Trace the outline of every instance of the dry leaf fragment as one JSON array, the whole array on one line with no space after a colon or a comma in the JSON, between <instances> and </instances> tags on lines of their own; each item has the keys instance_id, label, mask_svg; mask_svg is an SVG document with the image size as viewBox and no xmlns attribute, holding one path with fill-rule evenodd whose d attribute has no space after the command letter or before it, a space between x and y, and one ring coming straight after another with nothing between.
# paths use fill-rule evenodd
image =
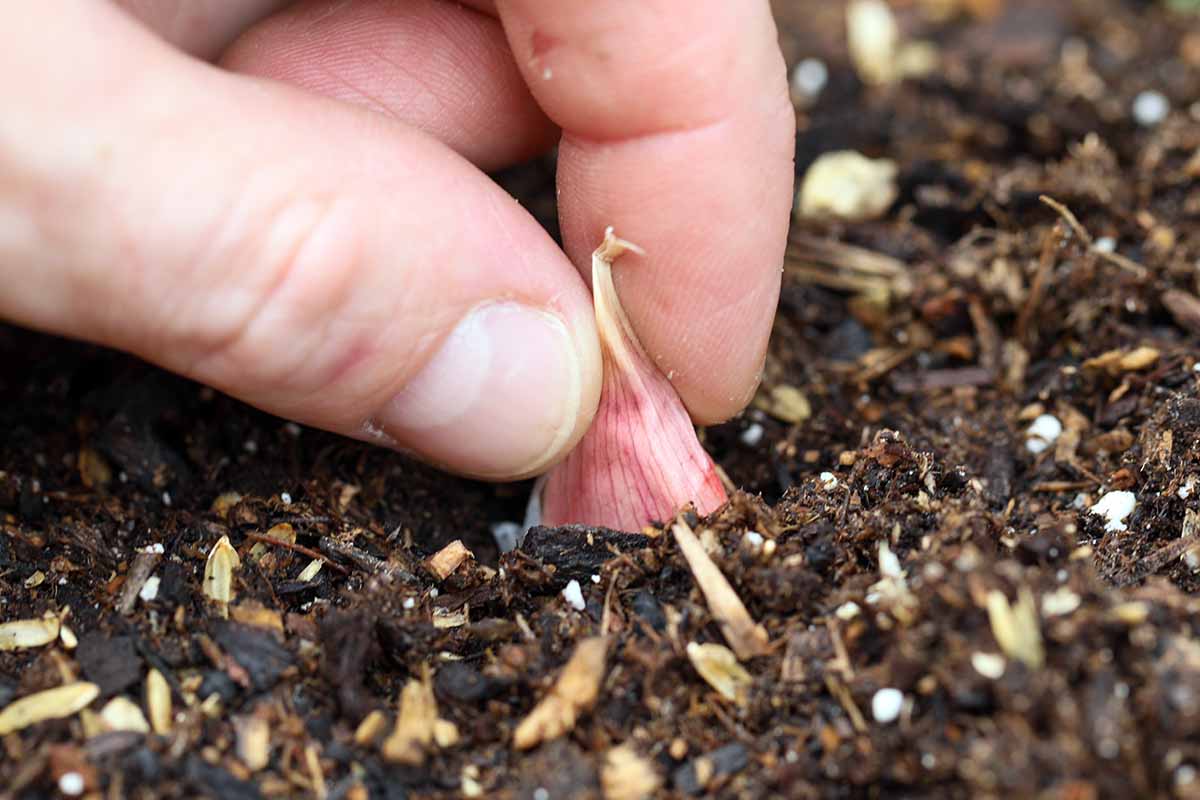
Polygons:
<instances>
[{"instance_id":1,"label":"dry leaf fragment","mask_svg":"<svg viewBox=\"0 0 1200 800\"><path fill-rule=\"evenodd\" d=\"M704 595L712 616L719 624L726 640L740 659L751 658L765 653L768 645L768 635L763 627L755 623L727 580L705 551L703 545L689 526L680 519L671 527L680 549Z\"/></svg>"},{"instance_id":2,"label":"dry leaf fragment","mask_svg":"<svg viewBox=\"0 0 1200 800\"><path fill-rule=\"evenodd\" d=\"M295 529L290 523L280 523L273 526L260 536L279 542L286 547L296 544L297 536ZM250 548L249 555L252 561L259 562L272 553L273 549L269 542L265 542L260 539Z\"/></svg>"},{"instance_id":3,"label":"dry leaf fragment","mask_svg":"<svg viewBox=\"0 0 1200 800\"><path fill-rule=\"evenodd\" d=\"M156 669L151 669L147 675L145 685L146 704L151 726L154 732L160 735L168 734L172 727L172 707L171 690L164 676Z\"/></svg>"},{"instance_id":4,"label":"dry leaf fragment","mask_svg":"<svg viewBox=\"0 0 1200 800\"><path fill-rule=\"evenodd\" d=\"M206 563L203 580L203 589L206 596L220 603L227 604L233 599L233 570L240 568L240 559L227 536L222 536L210 551Z\"/></svg>"},{"instance_id":5,"label":"dry leaf fragment","mask_svg":"<svg viewBox=\"0 0 1200 800\"><path fill-rule=\"evenodd\" d=\"M289 523L279 523L267 530L264 535L268 537L287 544L295 544L297 537L294 527Z\"/></svg>"},{"instance_id":6,"label":"dry leaf fragment","mask_svg":"<svg viewBox=\"0 0 1200 800\"><path fill-rule=\"evenodd\" d=\"M516 728L513 739L514 747L522 750L531 748L542 742L554 739L572 729L580 714L590 709L597 699L605 672L608 641L606 636L586 638L579 643L549 693Z\"/></svg>"},{"instance_id":7,"label":"dry leaf fragment","mask_svg":"<svg viewBox=\"0 0 1200 800\"><path fill-rule=\"evenodd\" d=\"M105 729L110 732L130 732L144 734L150 733L151 729L149 724L140 707L128 698L122 695L118 695L108 702L100 712L99 717Z\"/></svg>"},{"instance_id":8,"label":"dry leaf fragment","mask_svg":"<svg viewBox=\"0 0 1200 800\"><path fill-rule=\"evenodd\" d=\"M0 711L0 737L40 722L67 717L79 712L92 702L100 693L99 685L88 682L74 682L54 688L35 693L11 702Z\"/></svg>"},{"instance_id":9,"label":"dry leaf fragment","mask_svg":"<svg viewBox=\"0 0 1200 800\"><path fill-rule=\"evenodd\" d=\"M1036 669L1044 663L1044 651L1036 603L1030 590L1026 586L1019 589L1017 602L1011 605L1004 593L998 590L989 591L986 597L986 604L991 628L997 643L1006 655Z\"/></svg>"},{"instance_id":10,"label":"dry leaf fragment","mask_svg":"<svg viewBox=\"0 0 1200 800\"><path fill-rule=\"evenodd\" d=\"M9 651L39 647L53 642L60 634L60 619L52 613L47 613L42 618L18 620L0 624L0 651Z\"/></svg>"},{"instance_id":11,"label":"dry leaf fragment","mask_svg":"<svg viewBox=\"0 0 1200 800\"><path fill-rule=\"evenodd\" d=\"M661 786L661 779L652 761L639 755L631 745L623 744L608 750L601 772L601 783L605 800L641 800L652 795Z\"/></svg>"},{"instance_id":12,"label":"dry leaf fragment","mask_svg":"<svg viewBox=\"0 0 1200 800\"><path fill-rule=\"evenodd\" d=\"M700 644L692 641L686 648L687 655L694 668L709 685L728 700L740 703L745 703L747 690L752 683L752 677L738 661L734 653L724 646L717 643Z\"/></svg>"},{"instance_id":13,"label":"dry leaf fragment","mask_svg":"<svg viewBox=\"0 0 1200 800\"><path fill-rule=\"evenodd\" d=\"M429 670L425 669L421 679L410 679L401 692L399 713L393 733L384 742L382 748L384 757L390 761L413 765L422 763L431 745L436 744L440 747L449 747L458 741L457 728L449 721L439 719Z\"/></svg>"},{"instance_id":14,"label":"dry leaf fragment","mask_svg":"<svg viewBox=\"0 0 1200 800\"><path fill-rule=\"evenodd\" d=\"M430 557L426 563L429 570L440 580L444 580L448 577L466 560L473 557L472 552L465 546L461 540L454 540Z\"/></svg>"}]
</instances>

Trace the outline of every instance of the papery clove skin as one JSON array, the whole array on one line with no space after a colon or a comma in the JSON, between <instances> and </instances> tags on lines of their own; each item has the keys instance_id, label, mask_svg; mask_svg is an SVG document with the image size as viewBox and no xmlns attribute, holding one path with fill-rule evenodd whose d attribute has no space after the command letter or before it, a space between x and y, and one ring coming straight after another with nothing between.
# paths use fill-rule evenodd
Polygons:
<instances>
[{"instance_id":1,"label":"papery clove skin","mask_svg":"<svg viewBox=\"0 0 1200 800\"><path fill-rule=\"evenodd\" d=\"M614 236L610 227L592 259L593 294L605 377L595 421L575 449L539 482L541 525L586 524L636 532L649 523L671 519L680 508L691 502L701 514L711 513L728 499L713 461L701 446L690 418L675 389L642 348L618 300L611 272L612 262L624 252L642 253L641 249Z\"/></svg>"}]
</instances>

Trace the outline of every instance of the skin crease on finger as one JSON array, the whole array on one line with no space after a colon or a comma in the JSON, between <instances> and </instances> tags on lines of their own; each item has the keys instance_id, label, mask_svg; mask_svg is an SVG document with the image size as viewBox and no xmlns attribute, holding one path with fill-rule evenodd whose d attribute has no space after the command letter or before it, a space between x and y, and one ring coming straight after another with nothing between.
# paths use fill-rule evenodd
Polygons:
<instances>
[{"instance_id":1,"label":"skin crease on finger","mask_svg":"<svg viewBox=\"0 0 1200 800\"><path fill-rule=\"evenodd\" d=\"M646 257L614 270L619 295L645 349L675 386L696 422L719 422L743 408L759 379L777 299L792 198L795 116L788 95L786 72L768 3L719 0L616 0L606 4L581 0L498 0L497 5L515 57L541 106L564 131L559 151L559 214L566 250L577 267L586 264L606 225L646 250Z\"/></svg>"},{"instance_id":2,"label":"skin crease on finger","mask_svg":"<svg viewBox=\"0 0 1200 800\"><path fill-rule=\"evenodd\" d=\"M220 66L243 73L280 80L321 95L364 106L420 128L486 170L521 162L551 148L559 133L535 102L513 60L499 22L486 14L441 0L366 0L332 5L324 0L307 0L283 10L247 30L222 56Z\"/></svg>"},{"instance_id":3,"label":"skin crease on finger","mask_svg":"<svg viewBox=\"0 0 1200 800\"><path fill-rule=\"evenodd\" d=\"M188 53L206 60L212 60L240 33L255 22L289 4L290 0L113 0L114 4L124 9L168 42Z\"/></svg>"}]
</instances>

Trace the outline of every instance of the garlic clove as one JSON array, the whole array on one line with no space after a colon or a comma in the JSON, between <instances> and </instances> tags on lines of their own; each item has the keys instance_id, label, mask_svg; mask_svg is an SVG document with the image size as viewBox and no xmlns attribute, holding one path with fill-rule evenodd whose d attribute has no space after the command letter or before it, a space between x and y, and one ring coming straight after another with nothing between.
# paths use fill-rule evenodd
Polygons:
<instances>
[{"instance_id":1,"label":"garlic clove","mask_svg":"<svg viewBox=\"0 0 1200 800\"><path fill-rule=\"evenodd\" d=\"M700 514L711 513L728 499L713 461L701 446L690 418L672 384L643 349L619 301L612 276L612 262L625 252L644 254L639 247L614 236L611 226L592 258L593 296L603 359L604 381L596 419L577 447L538 483L530 507L540 510L540 522L545 525L586 524L622 530L639 530L650 522L670 519L685 505L692 502Z\"/></svg>"}]
</instances>

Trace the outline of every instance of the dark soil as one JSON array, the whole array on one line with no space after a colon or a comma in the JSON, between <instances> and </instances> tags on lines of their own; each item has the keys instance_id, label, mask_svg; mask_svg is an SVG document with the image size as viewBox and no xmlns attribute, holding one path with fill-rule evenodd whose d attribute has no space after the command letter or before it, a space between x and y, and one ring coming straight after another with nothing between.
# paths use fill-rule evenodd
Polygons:
<instances>
[{"instance_id":1,"label":"dark soil","mask_svg":"<svg viewBox=\"0 0 1200 800\"><path fill-rule=\"evenodd\" d=\"M696 529L772 647L744 664L753 681L741 700L725 700L691 666L686 645L725 640L671 535L539 530L519 551L499 556L490 528L521 516L528 486L487 486L445 476L393 454L285 423L118 354L0 327L0 622L59 614L78 640L0 653L0 704L80 679L101 692L87 710L0 737L0 797L51 797L74 782L93 797L600 797L609 749L627 743L662 781L661 796L782 797L1200 797L1200 401L1200 19L1134 0L975 2L943 22L922 13L936 3L895 2L907 35L935 42L943 61L934 73L887 90L862 86L846 56L842 2L776 2L787 59L821 58L831 77L816 103L799 108L798 172L823 151L850 148L898 162L900 199L878 222L796 224L765 382L755 408L704 435L710 450L742 494ZM550 688L579 641L603 631L611 635L599 699L563 737L520 753L512 732ZM383 749L406 683L432 685L437 717L455 723L458 741L398 761ZM164 676L174 707L160 734L104 730L98 712L119 695L147 710L150 672ZM224 535L241 555L228 620L202 590L206 556ZM542 163L505 177L544 215L552 215L551 168ZM1132 491L1138 503L1119 531L1087 509L1110 491ZM1162 92L1173 109L1163 122L1140 126L1130 108L1146 89ZM475 554L442 580L425 559L458 538ZM1039 415L1054 415L1064 430L1043 452L1030 452L1026 430ZM570 579L579 581L587 608L578 612L559 593ZM290 524L295 544L263 542L267 530ZM806 403L777 404L781 385L800 390ZM152 600L131 592L148 576L158 584ZM376 710L383 734L355 729ZM314 558L328 561L311 581L299 577ZM251 755L265 721L265 758Z\"/></svg>"}]
</instances>

